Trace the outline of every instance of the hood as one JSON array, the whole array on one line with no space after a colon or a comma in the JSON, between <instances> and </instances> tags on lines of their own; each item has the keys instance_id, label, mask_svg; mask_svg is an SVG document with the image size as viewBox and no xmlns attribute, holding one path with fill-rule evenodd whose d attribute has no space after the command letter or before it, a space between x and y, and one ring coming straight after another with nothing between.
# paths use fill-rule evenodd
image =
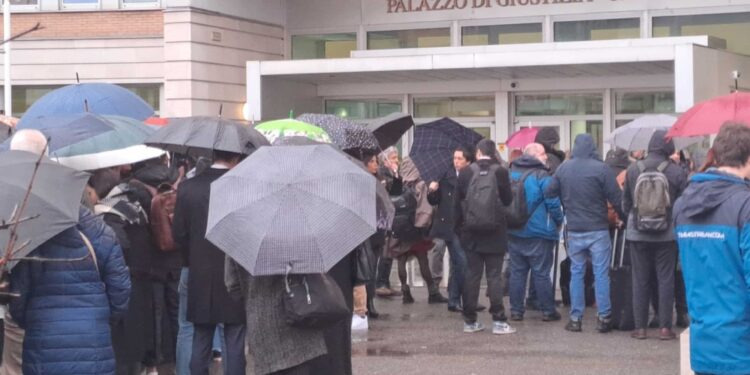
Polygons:
<instances>
[{"instance_id":1,"label":"hood","mask_svg":"<svg viewBox=\"0 0 750 375\"><path fill-rule=\"evenodd\" d=\"M534 157L527 155L523 155L515 160L511 163L512 168L527 169L533 169L537 168L548 169L541 161Z\"/></svg>"},{"instance_id":2,"label":"hood","mask_svg":"<svg viewBox=\"0 0 750 375\"><path fill-rule=\"evenodd\" d=\"M402 178L404 183L415 183L422 179L418 170L413 162L410 157L404 157L401 163L400 170L400 174Z\"/></svg>"},{"instance_id":3,"label":"hood","mask_svg":"<svg viewBox=\"0 0 750 375\"><path fill-rule=\"evenodd\" d=\"M544 145L546 149L547 147L551 148L560 142L560 138L558 132L553 128L549 127L545 127L540 129L535 138L535 142Z\"/></svg>"},{"instance_id":4,"label":"hood","mask_svg":"<svg viewBox=\"0 0 750 375\"><path fill-rule=\"evenodd\" d=\"M606 165L612 168L619 169L626 169L630 166L630 161L628 151L624 149L619 148L608 152L605 162Z\"/></svg>"},{"instance_id":5,"label":"hood","mask_svg":"<svg viewBox=\"0 0 750 375\"><path fill-rule=\"evenodd\" d=\"M675 148L674 144L672 140L666 140L666 136L667 132L664 130L659 130L654 132L649 143L648 150L649 154L658 154L667 157L671 155L675 152Z\"/></svg>"},{"instance_id":6,"label":"hood","mask_svg":"<svg viewBox=\"0 0 750 375\"><path fill-rule=\"evenodd\" d=\"M133 178L153 187L157 187L164 182L172 184L176 181L180 174L175 170L163 164L153 164L151 165L147 165L133 172L132 176Z\"/></svg>"},{"instance_id":7,"label":"hood","mask_svg":"<svg viewBox=\"0 0 750 375\"><path fill-rule=\"evenodd\" d=\"M684 202L684 212L687 217L694 217L712 211L737 193L738 189L750 189L750 184L746 181L735 176L724 173L713 168L708 171L694 175L690 180L690 184L680 199Z\"/></svg>"},{"instance_id":8,"label":"hood","mask_svg":"<svg viewBox=\"0 0 750 375\"><path fill-rule=\"evenodd\" d=\"M579 134L575 139L574 146L572 152L572 158L600 159L599 158L598 152L592 136L588 134Z\"/></svg>"}]
</instances>

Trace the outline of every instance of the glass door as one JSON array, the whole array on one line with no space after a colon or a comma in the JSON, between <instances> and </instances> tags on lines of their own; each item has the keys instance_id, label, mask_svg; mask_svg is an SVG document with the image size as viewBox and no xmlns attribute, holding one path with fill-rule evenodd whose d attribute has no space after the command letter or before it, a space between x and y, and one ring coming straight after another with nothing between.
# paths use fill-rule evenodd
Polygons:
<instances>
[{"instance_id":1,"label":"glass door","mask_svg":"<svg viewBox=\"0 0 750 375\"><path fill-rule=\"evenodd\" d=\"M530 120L526 121L518 121L515 125L514 132L519 131L524 128L535 128L539 129L546 128L551 128L557 131L560 137L560 141L557 145L557 149L562 149L565 145L569 144L569 139L568 130L565 125L565 121L547 120L539 121Z\"/></svg>"}]
</instances>

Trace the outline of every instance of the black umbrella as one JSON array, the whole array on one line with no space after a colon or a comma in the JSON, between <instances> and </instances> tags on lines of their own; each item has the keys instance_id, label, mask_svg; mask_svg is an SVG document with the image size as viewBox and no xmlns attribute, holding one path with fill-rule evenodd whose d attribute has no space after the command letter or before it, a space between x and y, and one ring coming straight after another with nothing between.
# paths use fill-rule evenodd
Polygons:
<instances>
[{"instance_id":1,"label":"black umbrella","mask_svg":"<svg viewBox=\"0 0 750 375\"><path fill-rule=\"evenodd\" d=\"M474 131L446 117L427 124L415 126L414 139L409 155L417 167L423 180L428 182L438 181L452 169L452 162L453 152L460 146L472 148L484 137Z\"/></svg>"},{"instance_id":2,"label":"black umbrella","mask_svg":"<svg viewBox=\"0 0 750 375\"><path fill-rule=\"evenodd\" d=\"M199 157L200 156L211 157L214 151L223 151L241 154L249 154L260 147L269 145L267 139L255 129L248 125L218 117L209 117L198 116L194 117L178 118L171 119L168 125L160 129L148 138L144 144L163 149L167 151Z\"/></svg>"},{"instance_id":3,"label":"black umbrella","mask_svg":"<svg viewBox=\"0 0 750 375\"><path fill-rule=\"evenodd\" d=\"M322 128L331 138L333 144L342 150L371 150L375 151L379 150L378 141L365 125L333 115L325 114L303 114L296 119Z\"/></svg>"},{"instance_id":4,"label":"black umbrella","mask_svg":"<svg viewBox=\"0 0 750 375\"><path fill-rule=\"evenodd\" d=\"M401 138L409 129L415 125L414 121L411 115L403 113L393 113L393 114L380 118L372 120L367 122L367 127L369 131L373 133L378 142L380 149L385 149L398 143Z\"/></svg>"},{"instance_id":5,"label":"black umbrella","mask_svg":"<svg viewBox=\"0 0 750 375\"><path fill-rule=\"evenodd\" d=\"M12 259L26 256L37 247L58 234L78 223L80 202L89 175L63 166L44 157L40 164L25 209L21 213L20 218L31 218L18 224L17 233L18 240L15 249L28 240L28 245L12 255ZM7 151L0 154L0 212L0 219L8 221L16 210L21 208L39 156L25 151ZM10 233L10 228L0 229L0 249L4 252ZM16 262L11 262L9 266L13 266Z\"/></svg>"}]
</instances>

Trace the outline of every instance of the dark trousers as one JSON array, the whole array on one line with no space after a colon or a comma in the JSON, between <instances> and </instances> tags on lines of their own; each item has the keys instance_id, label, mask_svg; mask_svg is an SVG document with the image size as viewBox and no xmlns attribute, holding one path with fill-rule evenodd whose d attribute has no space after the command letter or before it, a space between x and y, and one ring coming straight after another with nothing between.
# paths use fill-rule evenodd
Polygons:
<instances>
[{"instance_id":1,"label":"dark trousers","mask_svg":"<svg viewBox=\"0 0 750 375\"><path fill-rule=\"evenodd\" d=\"M487 285L490 302L490 307L489 312L492 316L493 321L505 321L507 320L503 303L502 278L502 270L505 253L479 253L472 251L466 251L468 270L465 281L463 299L464 297L463 315L465 322L471 324L477 321L477 316L476 309L478 302L482 276L486 272Z\"/></svg>"},{"instance_id":2,"label":"dark trousers","mask_svg":"<svg viewBox=\"0 0 750 375\"><path fill-rule=\"evenodd\" d=\"M155 343L156 352L155 354L156 358L147 358L146 363L147 366L156 366L165 363L170 363L175 361L175 352L177 335L179 328L178 322L179 300L178 285L179 287L179 278L172 280L167 279L152 282L152 288L154 301Z\"/></svg>"},{"instance_id":3,"label":"dark trousers","mask_svg":"<svg viewBox=\"0 0 750 375\"><path fill-rule=\"evenodd\" d=\"M402 285L402 290L407 291L409 288L407 281L407 277L406 264L409 257L413 256L417 259L422 277L428 289L428 294L433 295L439 293L438 285L432 277L427 253L421 252L410 252L398 257L398 273L401 285Z\"/></svg>"},{"instance_id":4,"label":"dark trousers","mask_svg":"<svg viewBox=\"0 0 750 375\"><path fill-rule=\"evenodd\" d=\"M321 360L321 357L319 357L303 363L294 367L274 372L268 375L315 375L314 372L315 367L312 365L317 361Z\"/></svg>"},{"instance_id":5,"label":"dark trousers","mask_svg":"<svg viewBox=\"0 0 750 375\"><path fill-rule=\"evenodd\" d=\"M228 324L224 323L225 350L222 354L222 359L224 366L224 375L244 375L246 366L245 353L245 334L246 326L237 324ZM209 375L209 367L212 360L212 353L214 333L217 326L216 324L194 324L194 330L190 371L192 375Z\"/></svg>"},{"instance_id":6,"label":"dark trousers","mask_svg":"<svg viewBox=\"0 0 750 375\"><path fill-rule=\"evenodd\" d=\"M118 363L116 366L116 375L140 375L142 372L142 365L139 363L123 363L125 364Z\"/></svg>"},{"instance_id":7,"label":"dark trousers","mask_svg":"<svg viewBox=\"0 0 750 375\"><path fill-rule=\"evenodd\" d=\"M393 261L393 259L383 255L383 250L382 247L378 253L377 269L377 273L376 288L390 288L390 277Z\"/></svg>"},{"instance_id":8,"label":"dark trousers","mask_svg":"<svg viewBox=\"0 0 750 375\"><path fill-rule=\"evenodd\" d=\"M633 303L635 327L641 329L647 328L648 322L649 301L651 297L653 288L658 288L659 324L661 328L671 328L674 300L676 256L677 247L675 242L639 242L635 241L630 243L631 249L632 276L633 282ZM650 274L656 272L656 283L652 282Z\"/></svg>"}]
</instances>

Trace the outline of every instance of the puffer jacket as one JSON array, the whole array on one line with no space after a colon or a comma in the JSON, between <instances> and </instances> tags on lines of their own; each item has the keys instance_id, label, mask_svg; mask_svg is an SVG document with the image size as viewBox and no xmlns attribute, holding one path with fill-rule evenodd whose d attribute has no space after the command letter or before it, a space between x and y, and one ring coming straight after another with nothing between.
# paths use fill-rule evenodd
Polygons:
<instances>
[{"instance_id":1,"label":"puffer jacket","mask_svg":"<svg viewBox=\"0 0 750 375\"><path fill-rule=\"evenodd\" d=\"M89 251L81 237L79 231L86 235L95 249L98 266L97 270L91 257L81 261L51 262L39 262L21 261L11 272L11 288L22 296L14 300L10 306L11 315L26 332L23 347L23 373L27 375L80 374L115 374L115 362L111 341L109 321L124 314L127 309L131 287L129 273L120 248L113 233L100 218L95 216L87 209L81 207L78 225L59 234L33 251L32 256L54 259L74 259L89 256Z\"/></svg>"},{"instance_id":2,"label":"puffer jacket","mask_svg":"<svg viewBox=\"0 0 750 375\"><path fill-rule=\"evenodd\" d=\"M545 196L544 194L552 180L545 165L536 158L525 155L511 162L511 181L519 181L525 172L532 171L527 177L524 183L524 190L527 208L531 213L530 217L523 229L509 231L510 235L522 238L539 238L551 240L559 240L559 228L562 224L564 219L559 196Z\"/></svg>"}]
</instances>

